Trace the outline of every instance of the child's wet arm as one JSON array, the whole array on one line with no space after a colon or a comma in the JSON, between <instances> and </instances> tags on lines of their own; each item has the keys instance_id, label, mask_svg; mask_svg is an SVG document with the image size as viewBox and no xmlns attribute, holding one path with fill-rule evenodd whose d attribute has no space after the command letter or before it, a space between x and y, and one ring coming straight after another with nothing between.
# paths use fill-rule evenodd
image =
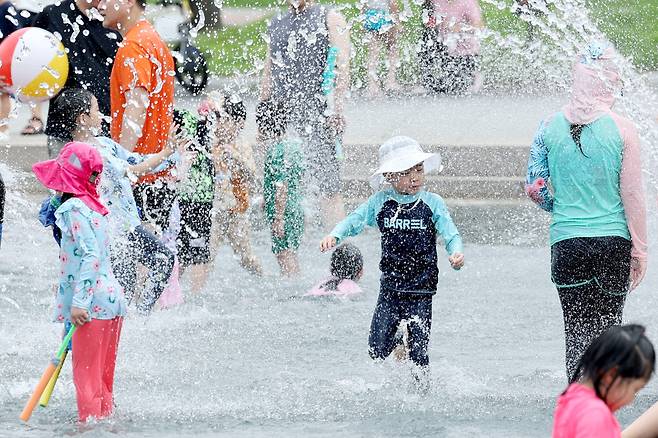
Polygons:
<instances>
[{"instance_id":1,"label":"child's wet arm","mask_svg":"<svg viewBox=\"0 0 658 438\"><path fill-rule=\"evenodd\" d=\"M545 123L542 122L534 138L530 149L525 186L525 191L532 201L545 211L552 212L553 208L553 198L547 185L550 177L548 162L548 150L544 141L544 135Z\"/></svg>"},{"instance_id":2,"label":"child's wet arm","mask_svg":"<svg viewBox=\"0 0 658 438\"><path fill-rule=\"evenodd\" d=\"M446 250L449 255L463 252L463 245L461 237L457 228L454 223L442 198L435 194L431 199L428 200L433 213L433 221L435 225L435 228L444 240Z\"/></svg>"},{"instance_id":3,"label":"child's wet arm","mask_svg":"<svg viewBox=\"0 0 658 438\"><path fill-rule=\"evenodd\" d=\"M139 176L151 173L157 173L166 170L176 163L175 160L172 165L171 158L179 153L176 152L168 156L162 153L140 155L138 154L133 154L140 157L140 161L133 165L129 166L128 170L135 175Z\"/></svg>"},{"instance_id":4,"label":"child's wet arm","mask_svg":"<svg viewBox=\"0 0 658 438\"><path fill-rule=\"evenodd\" d=\"M375 217L376 213L375 204L376 204L375 195L373 195L368 201L362 204L342 221L336 225L330 234L337 239L338 242L348 237L360 234L367 225L372 226L375 224Z\"/></svg>"}]
</instances>

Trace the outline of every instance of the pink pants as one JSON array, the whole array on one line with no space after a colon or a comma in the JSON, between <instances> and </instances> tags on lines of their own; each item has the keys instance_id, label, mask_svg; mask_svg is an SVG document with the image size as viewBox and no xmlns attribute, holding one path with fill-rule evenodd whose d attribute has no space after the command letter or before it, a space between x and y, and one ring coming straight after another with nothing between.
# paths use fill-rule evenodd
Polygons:
<instances>
[{"instance_id":1,"label":"pink pants","mask_svg":"<svg viewBox=\"0 0 658 438\"><path fill-rule=\"evenodd\" d=\"M122 323L122 317L109 320L93 319L77 329L72 337L73 378L76 389L76 396L78 408L79 420L84 423L89 417L102 418L109 416L113 410L113 384L116 358Z\"/></svg>"}]
</instances>

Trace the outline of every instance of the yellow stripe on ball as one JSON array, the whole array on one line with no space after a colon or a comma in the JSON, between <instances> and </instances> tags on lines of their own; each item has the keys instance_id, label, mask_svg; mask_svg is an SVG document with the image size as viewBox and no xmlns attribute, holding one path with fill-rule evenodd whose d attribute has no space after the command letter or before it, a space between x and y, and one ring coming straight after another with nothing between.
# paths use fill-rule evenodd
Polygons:
<instances>
[{"instance_id":1,"label":"yellow stripe on ball","mask_svg":"<svg viewBox=\"0 0 658 438\"><path fill-rule=\"evenodd\" d=\"M68 75L68 69L69 69L67 56L58 55L30 82L19 90L20 95L33 99L50 98L54 96L60 91L64 84ZM64 53L63 45L60 52L58 53Z\"/></svg>"}]
</instances>

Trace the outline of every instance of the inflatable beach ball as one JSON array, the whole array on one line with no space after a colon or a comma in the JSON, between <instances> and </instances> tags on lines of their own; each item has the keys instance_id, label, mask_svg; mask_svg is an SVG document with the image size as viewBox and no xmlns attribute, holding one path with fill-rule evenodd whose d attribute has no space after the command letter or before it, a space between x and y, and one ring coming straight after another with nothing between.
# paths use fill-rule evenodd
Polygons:
<instances>
[{"instance_id":1,"label":"inflatable beach ball","mask_svg":"<svg viewBox=\"0 0 658 438\"><path fill-rule=\"evenodd\" d=\"M54 97L61 89L65 83L68 75L68 59L63 45L53 34L43 29L32 27L27 27L14 32L4 39L0 45L0 83L6 91L22 101L43 101Z\"/></svg>"}]
</instances>

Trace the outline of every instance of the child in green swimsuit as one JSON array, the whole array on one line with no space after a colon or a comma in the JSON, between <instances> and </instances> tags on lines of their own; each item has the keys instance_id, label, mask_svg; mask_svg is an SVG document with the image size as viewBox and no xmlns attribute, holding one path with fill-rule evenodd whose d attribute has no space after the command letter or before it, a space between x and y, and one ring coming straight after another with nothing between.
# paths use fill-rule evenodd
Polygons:
<instances>
[{"instance_id":1,"label":"child in green swimsuit","mask_svg":"<svg viewBox=\"0 0 658 438\"><path fill-rule=\"evenodd\" d=\"M178 124L183 135L193 143L189 146L196 154L182 178L178 188L179 195L180 221L180 229L177 240L177 253L182 277L184 271L189 271L192 292L197 292L204 287L211 265L210 240L212 223L211 214L214 196L214 182L215 170L210 149L210 141L205 119L200 119L190 111L174 109L174 121Z\"/></svg>"},{"instance_id":2,"label":"child in green swimsuit","mask_svg":"<svg viewBox=\"0 0 658 438\"><path fill-rule=\"evenodd\" d=\"M257 108L256 117L260 136L268 144L264 172L264 207L266 217L271 226L272 238L272 251L276 257L284 276L293 276L299 273L299 264L296 253L301 241L304 230L304 219L300 184L303 173L303 158L300 141L284 137L286 122L285 111L282 104L270 101L260 102Z\"/></svg>"}]
</instances>

